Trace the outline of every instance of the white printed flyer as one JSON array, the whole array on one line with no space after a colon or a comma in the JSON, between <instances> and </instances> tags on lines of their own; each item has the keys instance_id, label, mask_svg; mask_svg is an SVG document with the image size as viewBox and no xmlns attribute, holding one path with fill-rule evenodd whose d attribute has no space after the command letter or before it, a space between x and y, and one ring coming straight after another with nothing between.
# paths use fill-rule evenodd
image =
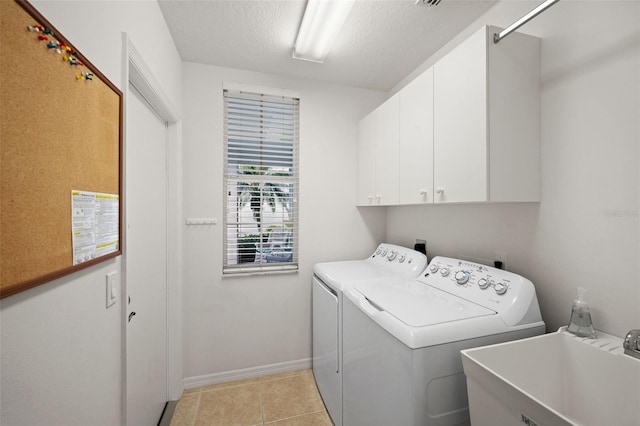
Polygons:
<instances>
[{"instance_id":1,"label":"white printed flyer","mask_svg":"<svg viewBox=\"0 0 640 426\"><path fill-rule=\"evenodd\" d=\"M73 266L119 250L119 195L72 190L72 230L73 252Z\"/></svg>"}]
</instances>

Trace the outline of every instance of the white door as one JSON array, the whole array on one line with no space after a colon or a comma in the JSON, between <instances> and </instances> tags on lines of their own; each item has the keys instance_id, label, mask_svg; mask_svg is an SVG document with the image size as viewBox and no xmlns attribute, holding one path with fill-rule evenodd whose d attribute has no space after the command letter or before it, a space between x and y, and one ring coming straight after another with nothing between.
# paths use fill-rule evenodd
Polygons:
<instances>
[{"instance_id":1,"label":"white door","mask_svg":"<svg viewBox=\"0 0 640 426\"><path fill-rule=\"evenodd\" d=\"M167 380L167 170L166 123L160 119L130 84L129 96L127 100L126 179L126 250L127 308L126 355L127 425L132 426L157 425L168 397Z\"/></svg>"}]
</instances>

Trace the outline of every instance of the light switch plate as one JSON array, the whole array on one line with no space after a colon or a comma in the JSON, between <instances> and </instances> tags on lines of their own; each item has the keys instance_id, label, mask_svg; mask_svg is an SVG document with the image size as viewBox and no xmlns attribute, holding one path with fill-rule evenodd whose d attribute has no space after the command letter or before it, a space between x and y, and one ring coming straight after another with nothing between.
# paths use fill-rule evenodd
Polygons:
<instances>
[{"instance_id":1,"label":"light switch plate","mask_svg":"<svg viewBox=\"0 0 640 426\"><path fill-rule=\"evenodd\" d=\"M118 274L116 270L112 272L109 272L106 276L106 307L108 308L116 303L118 295L118 287L117 278Z\"/></svg>"}]
</instances>

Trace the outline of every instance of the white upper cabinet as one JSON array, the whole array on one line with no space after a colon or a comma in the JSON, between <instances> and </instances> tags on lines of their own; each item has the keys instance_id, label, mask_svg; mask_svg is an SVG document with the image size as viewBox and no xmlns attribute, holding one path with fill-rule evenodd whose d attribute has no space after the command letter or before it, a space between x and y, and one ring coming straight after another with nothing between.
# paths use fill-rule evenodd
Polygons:
<instances>
[{"instance_id":1,"label":"white upper cabinet","mask_svg":"<svg viewBox=\"0 0 640 426\"><path fill-rule=\"evenodd\" d=\"M360 122L358 205L392 205L434 203L504 202L540 202L540 39L519 33L513 33L495 45L492 34L499 32L498 28L486 26L462 43Z\"/></svg>"},{"instance_id":2,"label":"white upper cabinet","mask_svg":"<svg viewBox=\"0 0 640 426\"><path fill-rule=\"evenodd\" d=\"M378 113L377 119L378 131L378 136L376 139L376 159L375 163L376 181L376 198L378 204L391 205L398 204L399 176L399 96L395 95L388 100L377 109Z\"/></svg>"},{"instance_id":3,"label":"white upper cabinet","mask_svg":"<svg viewBox=\"0 0 640 426\"><path fill-rule=\"evenodd\" d=\"M374 111L362 119L359 123L359 135L358 158L359 162L358 166L358 205L370 205L374 204L375 190L375 157L374 140L376 133L376 124Z\"/></svg>"},{"instance_id":4,"label":"white upper cabinet","mask_svg":"<svg viewBox=\"0 0 640 426\"><path fill-rule=\"evenodd\" d=\"M540 201L540 42L538 38L514 32L498 44L493 44L492 35L500 30L494 27L484 27L434 65L434 186L436 203Z\"/></svg>"},{"instance_id":5,"label":"white upper cabinet","mask_svg":"<svg viewBox=\"0 0 640 426\"><path fill-rule=\"evenodd\" d=\"M429 68L399 92L399 112L399 204L409 204L432 203L434 199L433 184L433 122L434 118L433 93L433 69Z\"/></svg>"},{"instance_id":6,"label":"white upper cabinet","mask_svg":"<svg viewBox=\"0 0 640 426\"><path fill-rule=\"evenodd\" d=\"M486 93L487 60L485 36L483 32L475 35L461 44L434 65L435 80L434 85L434 158L434 183L436 192L435 202L462 202L485 201L487 194L487 123L486 116L487 100Z\"/></svg>"},{"instance_id":7,"label":"white upper cabinet","mask_svg":"<svg viewBox=\"0 0 640 426\"><path fill-rule=\"evenodd\" d=\"M399 135L398 131L399 123L399 95L395 95L380 106L359 122L359 182L358 205L397 205L399 200L398 196L399 176L399 154L398 141Z\"/></svg>"}]
</instances>

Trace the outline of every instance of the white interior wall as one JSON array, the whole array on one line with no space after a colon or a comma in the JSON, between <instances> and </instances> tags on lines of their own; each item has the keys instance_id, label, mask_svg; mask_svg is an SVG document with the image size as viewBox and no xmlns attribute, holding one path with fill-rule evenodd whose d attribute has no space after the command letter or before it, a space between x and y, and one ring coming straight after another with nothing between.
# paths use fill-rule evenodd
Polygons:
<instances>
[{"instance_id":1,"label":"white interior wall","mask_svg":"<svg viewBox=\"0 0 640 426\"><path fill-rule=\"evenodd\" d=\"M384 240L385 210L360 210L355 207L357 184L357 121L383 100L385 93L198 64L186 63L183 70L184 92L183 136L184 180L184 217L217 217L219 225L184 227L184 307L185 377L205 376L204 381L218 380L221 374L254 367L279 368L282 363L309 363L311 344L311 277L313 264L317 262L366 257L377 243ZM223 146L223 81L294 90L300 92L300 271L293 274L222 278L223 196L222 188Z\"/></svg>"},{"instance_id":2,"label":"white interior wall","mask_svg":"<svg viewBox=\"0 0 640 426\"><path fill-rule=\"evenodd\" d=\"M574 286L582 285L590 289L596 327L618 336L640 323L640 262L640 183L638 142L640 138L638 2L562 1L522 29L543 38L543 202L536 204L371 208L355 209L358 120L383 100L381 93L209 66L181 63L156 2L67 2L39 0L32 3L121 89L123 68L120 31L126 31L177 108L182 104L180 77L184 71L184 217L222 217L222 81L284 87L301 91L301 268L299 274L221 279L222 227L188 227L184 229L185 281L184 304L185 376L198 376L309 358L310 354L310 275L315 262L365 257L382 240L412 246L415 237L427 238L429 253L489 259L495 250L509 252L508 268L532 279L538 288L543 314L551 330L567 322ZM121 271L120 259L116 259L1 301L1 424L119 424L122 417L121 391L122 361L121 302L107 311L104 307L104 276L109 270ZM539 2L502 2L425 64L429 65L482 24L508 25Z\"/></svg>"},{"instance_id":3,"label":"white interior wall","mask_svg":"<svg viewBox=\"0 0 640 426\"><path fill-rule=\"evenodd\" d=\"M495 250L508 253L508 269L528 277L536 286L543 316L550 331L568 323L576 286L584 286L589 292L594 322L597 329L619 336L640 324L640 225L639 147L640 136L640 3L633 1L561 1L519 30L542 38L542 201L538 204L460 205L389 208L387 218L387 236L391 243L411 245L416 237L426 239L429 254L493 260ZM498 4L419 69L426 68L482 24L507 26L537 5L538 1L506 2ZM412 75L398 85L397 90L411 80Z\"/></svg>"},{"instance_id":4,"label":"white interior wall","mask_svg":"<svg viewBox=\"0 0 640 426\"><path fill-rule=\"evenodd\" d=\"M110 425L121 424L123 417L122 384L123 361L123 304L121 300L109 309L105 308L105 274L117 270L122 284L122 262L118 257L74 274L4 299L0 303L1 352L0 375L0 425L67 425L71 424ZM123 78L122 32L126 31L177 110L181 105L181 61L156 1L119 2L105 1L32 1L34 6L121 90L127 85Z\"/></svg>"}]
</instances>

